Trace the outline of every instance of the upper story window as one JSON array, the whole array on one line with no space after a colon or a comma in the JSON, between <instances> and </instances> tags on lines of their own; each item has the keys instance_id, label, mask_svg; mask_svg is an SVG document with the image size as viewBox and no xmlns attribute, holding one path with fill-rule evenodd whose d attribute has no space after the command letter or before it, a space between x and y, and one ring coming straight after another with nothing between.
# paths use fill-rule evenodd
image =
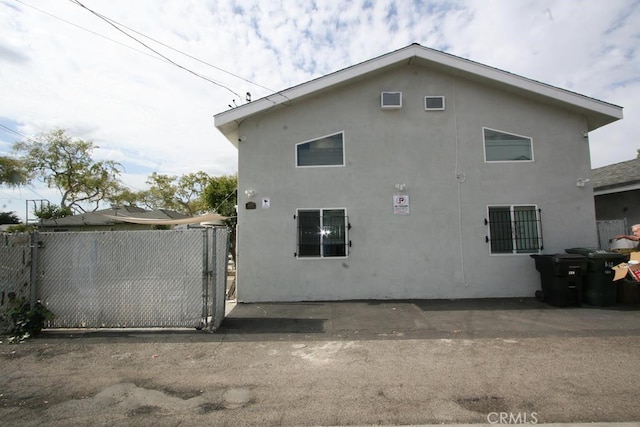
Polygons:
<instances>
[{"instance_id":1,"label":"upper story window","mask_svg":"<svg viewBox=\"0 0 640 427\"><path fill-rule=\"evenodd\" d=\"M488 128L483 128L485 155L485 162L528 162L533 161L533 155L532 138L508 133Z\"/></svg>"},{"instance_id":2,"label":"upper story window","mask_svg":"<svg viewBox=\"0 0 640 427\"><path fill-rule=\"evenodd\" d=\"M424 101L426 111L440 111L445 110L445 100L444 96L425 96Z\"/></svg>"},{"instance_id":3,"label":"upper story window","mask_svg":"<svg viewBox=\"0 0 640 427\"><path fill-rule=\"evenodd\" d=\"M299 167L338 166L344 166L344 131L312 140L296 144L296 166Z\"/></svg>"}]
</instances>

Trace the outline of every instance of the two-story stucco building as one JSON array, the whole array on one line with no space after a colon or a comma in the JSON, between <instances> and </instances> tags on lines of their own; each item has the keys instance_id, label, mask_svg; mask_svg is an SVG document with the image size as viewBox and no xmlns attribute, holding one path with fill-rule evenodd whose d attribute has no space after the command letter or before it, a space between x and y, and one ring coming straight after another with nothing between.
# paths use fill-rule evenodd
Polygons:
<instances>
[{"instance_id":1,"label":"two-story stucco building","mask_svg":"<svg viewBox=\"0 0 640 427\"><path fill-rule=\"evenodd\" d=\"M532 296L541 283L530 254L562 252L566 247L597 246L593 191L586 180L591 177L588 132L622 118L623 108L415 44L216 115L215 125L239 150L238 270L237 289L239 302L364 299L461 298Z\"/></svg>"}]
</instances>

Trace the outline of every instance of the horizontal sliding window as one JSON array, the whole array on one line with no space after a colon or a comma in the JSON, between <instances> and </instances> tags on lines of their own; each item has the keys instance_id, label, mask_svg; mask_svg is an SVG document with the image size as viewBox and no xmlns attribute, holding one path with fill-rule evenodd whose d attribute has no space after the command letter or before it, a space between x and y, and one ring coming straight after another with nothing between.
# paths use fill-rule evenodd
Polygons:
<instances>
[{"instance_id":1,"label":"horizontal sliding window","mask_svg":"<svg viewBox=\"0 0 640 427\"><path fill-rule=\"evenodd\" d=\"M296 166L301 167L334 166L344 166L344 131L312 140L296 144Z\"/></svg>"},{"instance_id":2,"label":"horizontal sliding window","mask_svg":"<svg viewBox=\"0 0 640 427\"><path fill-rule=\"evenodd\" d=\"M521 136L504 132L487 128L483 128L484 137L485 159L488 162L502 162L533 161L533 157L532 138Z\"/></svg>"},{"instance_id":3,"label":"horizontal sliding window","mask_svg":"<svg viewBox=\"0 0 640 427\"><path fill-rule=\"evenodd\" d=\"M299 210L296 217L297 221L297 249L296 256L300 258L305 257L323 258L336 257L346 257L348 253L348 222L345 209L316 209L312 210Z\"/></svg>"}]
</instances>

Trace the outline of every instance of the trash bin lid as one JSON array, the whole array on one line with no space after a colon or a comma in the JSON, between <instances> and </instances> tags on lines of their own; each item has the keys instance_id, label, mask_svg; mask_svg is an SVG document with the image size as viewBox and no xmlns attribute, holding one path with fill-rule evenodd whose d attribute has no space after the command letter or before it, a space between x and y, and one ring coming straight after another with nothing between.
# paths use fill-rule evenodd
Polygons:
<instances>
[{"instance_id":1,"label":"trash bin lid","mask_svg":"<svg viewBox=\"0 0 640 427\"><path fill-rule=\"evenodd\" d=\"M585 248L579 247L575 248L565 249L568 254L579 254L587 257L593 259L618 259L625 258L625 255L618 253L596 248L588 247Z\"/></svg>"},{"instance_id":2,"label":"trash bin lid","mask_svg":"<svg viewBox=\"0 0 640 427\"><path fill-rule=\"evenodd\" d=\"M558 263L577 261L583 261L586 265L586 257L580 254L560 253L554 254L535 254L529 255L533 258L540 258L547 259L552 262L560 262Z\"/></svg>"}]
</instances>

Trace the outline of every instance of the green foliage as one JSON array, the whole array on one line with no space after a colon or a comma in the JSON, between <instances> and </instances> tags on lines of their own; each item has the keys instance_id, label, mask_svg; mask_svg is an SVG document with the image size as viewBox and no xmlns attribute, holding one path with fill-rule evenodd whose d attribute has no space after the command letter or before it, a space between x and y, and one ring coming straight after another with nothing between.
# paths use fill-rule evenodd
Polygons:
<instances>
[{"instance_id":1,"label":"green foliage","mask_svg":"<svg viewBox=\"0 0 640 427\"><path fill-rule=\"evenodd\" d=\"M72 210L68 207L63 207L56 205L52 204L50 205L44 205L34 211L35 216L42 220L47 219L52 219L59 218L72 215Z\"/></svg>"},{"instance_id":2,"label":"green foliage","mask_svg":"<svg viewBox=\"0 0 640 427\"><path fill-rule=\"evenodd\" d=\"M21 224L15 224L17 225L12 225L7 228L6 232L11 233L29 233L35 231L35 227L33 225Z\"/></svg>"},{"instance_id":3,"label":"green foliage","mask_svg":"<svg viewBox=\"0 0 640 427\"><path fill-rule=\"evenodd\" d=\"M96 147L92 142L74 139L60 129L38 135L35 139L16 143L13 148L15 152L21 155L20 159L30 180L40 179L50 188L57 188L61 195L60 207L84 212L90 210L96 210L100 207L100 203L106 200L121 189L119 178L122 166L118 163L113 161L94 161L91 156L93 151ZM87 205L93 208L86 209Z\"/></svg>"},{"instance_id":4,"label":"green foliage","mask_svg":"<svg viewBox=\"0 0 640 427\"><path fill-rule=\"evenodd\" d=\"M38 335L44 327L46 322L54 319L54 314L49 310L38 300L32 309L30 303L14 296L10 301L11 307L9 314L9 318L11 323L9 333L10 337L9 342L20 342L32 336Z\"/></svg>"},{"instance_id":5,"label":"green foliage","mask_svg":"<svg viewBox=\"0 0 640 427\"><path fill-rule=\"evenodd\" d=\"M234 261L236 260L236 251L235 242L237 219L236 213L237 197L237 174L232 175L227 175L211 178L202 195L203 203L211 210L221 215L229 217L225 222L230 231L230 252Z\"/></svg>"},{"instance_id":6,"label":"green foliage","mask_svg":"<svg viewBox=\"0 0 640 427\"><path fill-rule=\"evenodd\" d=\"M25 184L28 179L23 163L19 160L11 157L4 156L0 156L0 185L5 185L11 187L16 187Z\"/></svg>"},{"instance_id":7,"label":"green foliage","mask_svg":"<svg viewBox=\"0 0 640 427\"><path fill-rule=\"evenodd\" d=\"M0 224L20 224L20 220L18 216L13 212L0 212Z\"/></svg>"},{"instance_id":8,"label":"green foliage","mask_svg":"<svg viewBox=\"0 0 640 427\"><path fill-rule=\"evenodd\" d=\"M170 209L191 216L204 212L206 208L200 197L205 187L211 178L206 173L202 172L192 173L178 177L154 172L146 181L150 186L149 190L143 191L138 194L141 204L150 209Z\"/></svg>"},{"instance_id":9,"label":"green foliage","mask_svg":"<svg viewBox=\"0 0 640 427\"><path fill-rule=\"evenodd\" d=\"M204 203L209 209L214 211L223 216L236 217L235 207L237 204L237 175L223 175L223 176L211 178L203 193L202 198Z\"/></svg>"}]
</instances>

